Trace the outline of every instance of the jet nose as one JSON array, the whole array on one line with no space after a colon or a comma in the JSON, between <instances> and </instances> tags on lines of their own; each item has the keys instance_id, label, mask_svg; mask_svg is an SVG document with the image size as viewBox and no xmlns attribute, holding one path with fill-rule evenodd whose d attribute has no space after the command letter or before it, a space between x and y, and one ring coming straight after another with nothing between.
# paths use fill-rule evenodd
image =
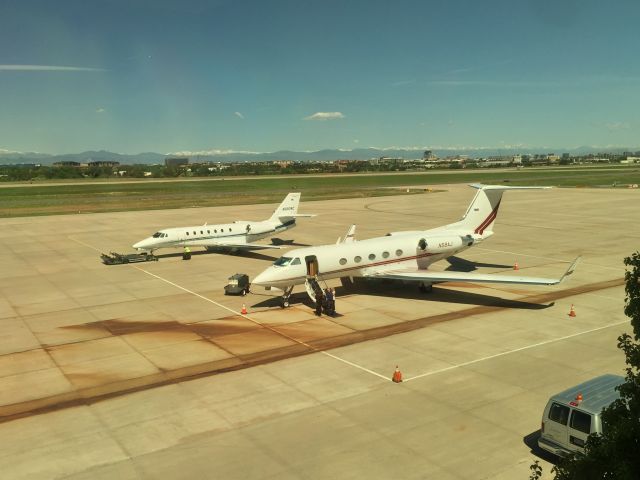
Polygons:
<instances>
[{"instance_id":1,"label":"jet nose","mask_svg":"<svg viewBox=\"0 0 640 480\"><path fill-rule=\"evenodd\" d=\"M148 243L147 239L145 239L143 240L138 242L131 246L133 247L133 248L138 250L140 249L144 249L147 247Z\"/></svg>"},{"instance_id":2,"label":"jet nose","mask_svg":"<svg viewBox=\"0 0 640 480\"><path fill-rule=\"evenodd\" d=\"M267 269L256 276L251 282L254 285L268 286L268 273L269 269Z\"/></svg>"}]
</instances>

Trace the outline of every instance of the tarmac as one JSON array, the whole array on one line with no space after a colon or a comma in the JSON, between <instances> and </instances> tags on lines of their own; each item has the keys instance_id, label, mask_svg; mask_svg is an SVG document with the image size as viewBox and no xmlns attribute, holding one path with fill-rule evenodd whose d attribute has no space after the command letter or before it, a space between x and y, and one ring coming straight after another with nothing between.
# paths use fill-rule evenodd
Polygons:
<instances>
[{"instance_id":1,"label":"tarmac","mask_svg":"<svg viewBox=\"0 0 640 480\"><path fill-rule=\"evenodd\" d=\"M601 373L624 373L624 357L616 347L616 336L631 329L624 313L623 259L638 248L638 191L611 189L557 189L505 193L492 239L463 253L453 266L485 272L510 272L517 261L522 275L559 277L576 256L583 255L577 271L559 286L541 287L441 283L428 295L411 285L367 283L352 290L337 289L337 317L316 317L303 289L297 288L291 309L279 309L277 295L259 288L244 298L223 295L228 276L240 271L254 277L287 249L232 255L196 252L188 263L175 251L159 252L161 261L130 265L104 266L99 252L130 252L130 245L164 227L268 218L275 205L265 205L0 219L0 470L6 478L369 478L528 478L530 463L539 459L548 477L552 459L535 448L542 411L550 395ZM355 222L357 239L397 231L429 228L455 221L463 214L475 191L462 185L449 185L442 192L393 197L307 202L302 195L301 212L318 214L279 236L298 245L333 243ZM401 384L390 382L397 364L405 376ZM567 316L573 303L577 317ZM240 315L243 302L249 313Z\"/></svg>"}]
</instances>

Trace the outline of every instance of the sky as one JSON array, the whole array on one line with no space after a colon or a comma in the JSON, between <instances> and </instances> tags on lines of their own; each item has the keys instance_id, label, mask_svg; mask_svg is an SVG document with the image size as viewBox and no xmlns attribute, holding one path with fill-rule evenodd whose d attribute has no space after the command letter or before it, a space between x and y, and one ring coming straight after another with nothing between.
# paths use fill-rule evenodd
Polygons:
<instances>
[{"instance_id":1,"label":"sky","mask_svg":"<svg viewBox=\"0 0 640 480\"><path fill-rule=\"evenodd\" d=\"M328 148L401 147L515 147L640 146L640 29L640 3L636 0L603 1L583 0L227 0L3 0L0 4L0 150L63 153L103 149L122 153L226 150L260 152L283 150L312 151Z\"/></svg>"}]
</instances>

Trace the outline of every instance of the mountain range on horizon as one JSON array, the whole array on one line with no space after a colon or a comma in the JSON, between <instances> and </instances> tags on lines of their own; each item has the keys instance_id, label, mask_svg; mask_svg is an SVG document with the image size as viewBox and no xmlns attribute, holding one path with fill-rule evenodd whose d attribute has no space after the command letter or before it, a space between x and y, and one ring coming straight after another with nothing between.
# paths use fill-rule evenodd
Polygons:
<instances>
[{"instance_id":1,"label":"mountain range on horizon","mask_svg":"<svg viewBox=\"0 0 640 480\"><path fill-rule=\"evenodd\" d=\"M116 161L122 164L159 164L164 163L165 158L173 156L187 156L191 163L208 162L279 161L304 161L365 160L382 157L413 159L420 158L428 148L422 147L405 148L401 147L381 148L370 147L351 149L326 149L315 151L300 151L282 150L274 152L255 152L226 150L184 151L165 154L153 152L146 152L135 154L124 154L101 150L97 151L91 150L78 153L60 154L53 154L30 152L17 152L0 149L0 164L10 164L33 163L48 165L62 161L74 161L83 163L91 161ZM525 154L531 155L553 153L557 154L568 153L572 155L583 155L601 153L622 153L626 151L633 152L639 148L582 146L577 148L523 147L467 147L435 148L429 149L439 157L466 155L473 157L480 157Z\"/></svg>"}]
</instances>

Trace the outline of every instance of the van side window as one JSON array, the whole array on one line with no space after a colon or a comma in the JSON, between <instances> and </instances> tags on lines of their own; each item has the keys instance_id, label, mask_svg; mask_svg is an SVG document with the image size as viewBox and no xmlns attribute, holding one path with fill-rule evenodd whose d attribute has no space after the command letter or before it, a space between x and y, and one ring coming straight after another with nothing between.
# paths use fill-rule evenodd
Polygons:
<instances>
[{"instance_id":1,"label":"van side window","mask_svg":"<svg viewBox=\"0 0 640 480\"><path fill-rule=\"evenodd\" d=\"M550 409L549 414L549 419L555 422L559 423L563 425L567 425L567 421L569 416L569 407L555 403L553 403Z\"/></svg>"},{"instance_id":2,"label":"van side window","mask_svg":"<svg viewBox=\"0 0 640 480\"><path fill-rule=\"evenodd\" d=\"M591 415L585 413L577 410L573 410L571 417L570 427L574 429L578 430L584 433L589 434L591 425Z\"/></svg>"}]
</instances>

